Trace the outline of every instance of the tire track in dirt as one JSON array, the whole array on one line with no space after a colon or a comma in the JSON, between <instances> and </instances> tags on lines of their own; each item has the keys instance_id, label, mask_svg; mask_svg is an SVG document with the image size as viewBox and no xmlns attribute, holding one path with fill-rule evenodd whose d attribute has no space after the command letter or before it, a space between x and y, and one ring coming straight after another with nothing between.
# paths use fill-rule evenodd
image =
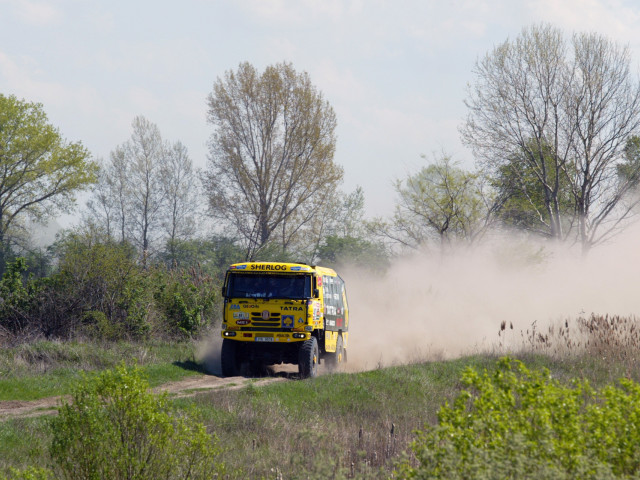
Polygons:
<instances>
[{"instance_id":1,"label":"tire track in dirt","mask_svg":"<svg viewBox=\"0 0 640 480\"><path fill-rule=\"evenodd\" d=\"M220 377L212 375L202 375L204 376L188 377L182 380L166 383L153 388L154 393L166 392L171 398L182 398L191 397L201 393L220 389L233 390L246 387L250 384L257 386L262 386L270 383L287 380L287 376L281 376L257 378L243 377ZM0 401L0 421L4 421L9 419L24 418L46 415L57 415L57 409L64 401L68 402L71 396L60 396L48 397L32 401L13 400L9 401Z\"/></svg>"}]
</instances>

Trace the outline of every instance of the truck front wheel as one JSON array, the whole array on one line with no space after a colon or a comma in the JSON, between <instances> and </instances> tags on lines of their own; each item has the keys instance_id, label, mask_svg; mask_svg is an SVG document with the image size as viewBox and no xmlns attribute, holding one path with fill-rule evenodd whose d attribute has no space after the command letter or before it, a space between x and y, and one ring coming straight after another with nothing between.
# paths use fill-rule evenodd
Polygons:
<instances>
[{"instance_id":1,"label":"truck front wheel","mask_svg":"<svg viewBox=\"0 0 640 480\"><path fill-rule=\"evenodd\" d=\"M319 355L318 343L315 337L312 337L308 340L304 341L299 350L299 362L298 364L300 377L303 378L315 377L317 375Z\"/></svg>"},{"instance_id":2,"label":"truck front wheel","mask_svg":"<svg viewBox=\"0 0 640 480\"><path fill-rule=\"evenodd\" d=\"M234 376L238 375L238 366L237 353L237 342L232 340L227 339L223 339L221 353L221 362L222 374L226 377Z\"/></svg>"}]
</instances>

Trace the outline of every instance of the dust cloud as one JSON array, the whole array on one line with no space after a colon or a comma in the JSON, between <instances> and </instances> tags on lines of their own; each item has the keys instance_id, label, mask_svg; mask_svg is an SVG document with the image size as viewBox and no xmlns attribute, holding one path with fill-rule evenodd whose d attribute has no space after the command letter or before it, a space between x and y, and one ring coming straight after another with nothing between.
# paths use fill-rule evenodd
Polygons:
<instances>
[{"instance_id":1,"label":"dust cloud","mask_svg":"<svg viewBox=\"0 0 640 480\"><path fill-rule=\"evenodd\" d=\"M221 376L222 374L221 359L220 355L222 347L222 340L219 327L208 334L198 343L197 348L196 357L203 365L207 373L212 375Z\"/></svg>"},{"instance_id":2,"label":"dust cloud","mask_svg":"<svg viewBox=\"0 0 640 480\"><path fill-rule=\"evenodd\" d=\"M506 238L494 235L483 245L470 249L459 249L446 255L417 254L397 260L385 275L376 276L356 268L347 268L339 272L346 282L350 311L350 321L347 368L351 371L365 370L382 366L434 359L447 359L475 353L504 353L524 345L524 337L534 324L539 331L554 323L591 314L637 316L640 312L640 227L621 232L611 243L594 248L584 260L578 248L567 249L536 244L524 238ZM499 336L501 322L506 322L506 330Z\"/></svg>"}]
</instances>

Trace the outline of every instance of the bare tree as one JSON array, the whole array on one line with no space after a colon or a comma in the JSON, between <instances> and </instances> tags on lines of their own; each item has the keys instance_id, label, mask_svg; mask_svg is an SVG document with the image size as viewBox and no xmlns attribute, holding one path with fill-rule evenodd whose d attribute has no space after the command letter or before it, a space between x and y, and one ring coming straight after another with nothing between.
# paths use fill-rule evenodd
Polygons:
<instances>
[{"instance_id":1,"label":"bare tree","mask_svg":"<svg viewBox=\"0 0 640 480\"><path fill-rule=\"evenodd\" d=\"M89 217L87 222L104 226L104 230L108 238L113 238L113 231L116 214L116 206L112 195L110 178L105 169L105 163L101 158L97 158L97 163L99 167L97 174L97 179L93 189L93 195L87 202L87 206Z\"/></svg>"},{"instance_id":2,"label":"bare tree","mask_svg":"<svg viewBox=\"0 0 640 480\"><path fill-rule=\"evenodd\" d=\"M470 111L461 133L463 142L472 147L474 153L484 165L496 173L502 168L510 169L512 176L524 184L523 172L531 172L543 189L543 205L546 215L539 218L547 226L549 237L563 238L563 222L560 205L560 178L571 155L568 138L561 133L567 128L562 107L566 102L570 72L566 62L566 45L560 30L547 25L526 28L514 42L506 41L476 63L475 70L476 82L465 103ZM526 169L511 161L515 154L527 165Z\"/></svg>"},{"instance_id":3,"label":"bare tree","mask_svg":"<svg viewBox=\"0 0 640 480\"><path fill-rule=\"evenodd\" d=\"M132 224L132 238L141 250L144 258L151 253L152 244L157 238L164 206L166 192L163 186L163 175L166 158L166 150L158 127L143 117L139 116L132 121L133 131L130 140L124 145L125 155L128 162L128 178L131 203L130 217Z\"/></svg>"},{"instance_id":4,"label":"bare tree","mask_svg":"<svg viewBox=\"0 0 640 480\"><path fill-rule=\"evenodd\" d=\"M209 122L216 128L210 143L209 163L203 179L209 200L210 212L245 239L249 258L269 242L277 229L283 232L282 249L286 248L288 237L301 223L308 222L322 205L319 199L334 192L343 175L342 169L333 162L336 121L334 111L312 84L307 73L297 73L290 64L285 63L267 67L260 75L252 65L243 62L236 72L228 71L223 79L218 79L209 98ZM291 224L296 213L299 217Z\"/></svg>"},{"instance_id":5,"label":"bare tree","mask_svg":"<svg viewBox=\"0 0 640 480\"><path fill-rule=\"evenodd\" d=\"M625 178L618 175L618 166L624 163L625 146L640 125L640 83L631 77L629 69L630 55L627 47L621 47L601 35L581 33L573 36L574 58L571 92L566 101L567 127L566 136L572 135L571 151L575 161L568 173L575 200L579 240L586 251L592 246L608 238L624 220L634 213L633 204L621 204L627 192L637 184L639 164Z\"/></svg>"},{"instance_id":6,"label":"bare tree","mask_svg":"<svg viewBox=\"0 0 640 480\"><path fill-rule=\"evenodd\" d=\"M177 241L190 237L195 231L195 213L198 208L196 179L194 174L192 162L188 155L187 149L179 140L166 150L166 159L163 169L163 180L166 202L166 210L163 223L166 234L169 253L171 258L175 258L175 249Z\"/></svg>"},{"instance_id":7,"label":"bare tree","mask_svg":"<svg viewBox=\"0 0 640 480\"><path fill-rule=\"evenodd\" d=\"M128 239L128 228L130 205L128 165L126 160L124 148L120 146L110 153L109 161L98 160L99 169L96 184L92 192L92 196L87 203L89 222L97 223L103 228L108 238L118 238L122 244Z\"/></svg>"},{"instance_id":8,"label":"bare tree","mask_svg":"<svg viewBox=\"0 0 640 480\"><path fill-rule=\"evenodd\" d=\"M100 181L88 206L94 220L98 220L110 236L118 236L121 242L129 241L137 247L141 253L144 263L153 250L164 233L162 227L171 223L172 215L180 215L179 207L169 201L171 195L178 196L186 174L184 170L192 168L185 149L180 143L170 147L163 141L158 127L142 116L137 116L132 123L133 130L129 140L118 146L111 152L109 160L101 166ZM178 234L180 220L174 219L175 234ZM168 211L172 208L177 208L173 214ZM173 198L174 203L179 204L180 200Z\"/></svg>"},{"instance_id":9,"label":"bare tree","mask_svg":"<svg viewBox=\"0 0 640 480\"><path fill-rule=\"evenodd\" d=\"M129 166L124 146L118 146L110 153L110 163L106 170L113 202L115 206L115 212L117 224L119 232L120 242L123 243L128 239L128 230L130 221L129 217L129 213L131 209L129 174Z\"/></svg>"},{"instance_id":10,"label":"bare tree","mask_svg":"<svg viewBox=\"0 0 640 480\"><path fill-rule=\"evenodd\" d=\"M526 185L534 178L542 190L544 214L538 219L545 224L550 237L560 239L572 236L580 242L585 252L593 245L607 239L633 210L621 207L621 200L632 185L616 175L617 165L623 160L624 144L640 124L640 85L630 76L628 50L597 34L577 34L573 36L570 50L560 30L547 24L526 27L514 41L506 41L477 62L474 72L476 80L466 101L469 113L461 132L463 140L483 163L497 175L500 169L510 169L509 177L520 180L522 196L527 197ZM562 206L568 184L574 199L573 213L567 218L567 209ZM530 206L535 206L535 200L530 198ZM514 162L514 158L521 159L522 163Z\"/></svg>"}]
</instances>

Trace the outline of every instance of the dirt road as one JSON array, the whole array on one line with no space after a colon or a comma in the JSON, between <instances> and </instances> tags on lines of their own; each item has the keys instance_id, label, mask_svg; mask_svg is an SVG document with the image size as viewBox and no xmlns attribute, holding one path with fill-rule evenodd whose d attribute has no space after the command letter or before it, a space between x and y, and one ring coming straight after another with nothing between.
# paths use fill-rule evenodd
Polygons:
<instances>
[{"instance_id":1,"label":"dirt road","mask_svg":"<svg viewBox=\"0 0 640 480\"><path fill-rule=\"evenodd\" d=\"M152 390L157 393L166 392L173 398L182 398L192 396L202 392L219 389L237 389L245 387L251 382L255 387L275 382L287 380L286 375L259 378L235 377L220 377L212 375L201 375L199 376L189 377L179 381L171 382L161 385ZM57 414L57 408L63 400L68 400L69 397L58 396L49 397L33 401L0 401L0 421L15 418L21 418Z\"/></svg>"}]
</instances>

